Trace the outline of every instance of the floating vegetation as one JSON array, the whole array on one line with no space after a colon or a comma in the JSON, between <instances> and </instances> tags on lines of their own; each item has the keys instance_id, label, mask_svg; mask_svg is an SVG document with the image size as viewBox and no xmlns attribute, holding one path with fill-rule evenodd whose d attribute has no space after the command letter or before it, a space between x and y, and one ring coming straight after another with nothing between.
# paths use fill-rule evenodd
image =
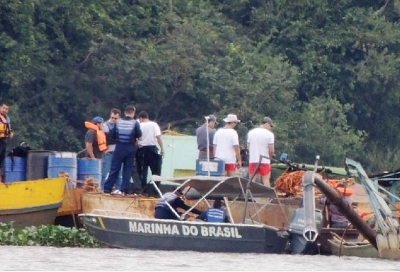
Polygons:
<instances>
[{"instance_id":1,"label":"floating vegetation","mask_svg":"<svg viewBox=\"0 0 400 272\"><path fill-rule=\"evenodd\" d=\"M97 248L101 246L96 239L92 236L83 228L67 227L54 225L47 225L26 227L23 229L15 229L12 223L4 224L6 223L0 223L0 245L38 246L70 247Z\"/></svg>"}]
</instances>

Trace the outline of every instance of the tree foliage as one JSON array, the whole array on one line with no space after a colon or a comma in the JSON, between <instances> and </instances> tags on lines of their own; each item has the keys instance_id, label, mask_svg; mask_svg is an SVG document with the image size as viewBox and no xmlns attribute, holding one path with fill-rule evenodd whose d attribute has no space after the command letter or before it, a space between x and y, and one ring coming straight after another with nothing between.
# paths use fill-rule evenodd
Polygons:
<instances>
[{"instance_id":1,"label":"tree foliage","mask_svg":"<svg viewBox=\"0 0 400 272\"><path fill-rule=\"evenodd\" d=\"M207 114L214 113L221 119L229 113L236 113L244 124L238 127L241 143L245 145L247 131L258 124L264 115L272 117L276 124L277 152L289 152L296 160L310 162L316 154L320 154L326 164L342 165L344 156L385 158L387 148L395 149L400 143L397 112L399 101L399 37L399 0L362 1L358 0L321 1L203 0L118 0L59 1L39 0L17 1L5 0L0 3L0 83L1 99L12 104L11 111L16 136L12 145L24 140L37 149L80 151L84 146L84 121L98 115L106 118L113 107L122 109L129 104L134 104L138 110L146 110L163 129L170 128L192 134ZM368 161L372 169L383 169L386 165ZM368 150L368 145L377 147Z\"/></svg>"}]
</instances>

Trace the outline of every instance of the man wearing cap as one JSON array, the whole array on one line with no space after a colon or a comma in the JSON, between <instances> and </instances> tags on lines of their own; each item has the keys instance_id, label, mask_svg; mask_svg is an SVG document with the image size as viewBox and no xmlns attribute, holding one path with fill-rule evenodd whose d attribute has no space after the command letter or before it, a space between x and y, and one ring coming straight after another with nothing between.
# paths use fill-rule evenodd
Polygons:
<instances>
[{"instance_id":1,"label":"man wearing cap","mask_svg":"<svg viewBox=\"0 0 400 272\"><path fill-rule=\"evenodd\" d=\"M107 145L105 133L102 130L102 123L104 122L103 118L99 117L95 117L91 122L86 121L85 126L88 130L85 136L85 141L87 156L93 159L102 159L103 155L107 150Z\"/></svg>"},{"instance_id":2,"label":"man wearing cap","mask_svg":"<svg viewBox=\"0 0 400 272\"><path fill-rule=\"evenodd\" d=\"M224 161L225 165L225 169L227 176L236 176L236 170L242 166L240 151L238 132L234 129L240 121L235 114L229 114L223 121L225 122L225 126L217 130L214 136L214 140L213 141L215 153L215 157Z\"/></svg>"},{"instance_id":3,"label":"man wearing cap","mask_svg":"<svg viewBox=\"0 0 400 272\"><path fill-rule=\"evenodd\" d=\"M249 175L251 176L255 173L255 177L258 178L261 176L262 181L264 185L270 187L271 163L271 159L274 155L275 151L274 142L274 134L270 131L274 125L270 117L264 117L260 126L249 131L247 137L247 147L249 151ZM260 163L259 167L256 173L257 165Z\"/></svg>"},{"instance_id":4,"label":"man wearing cap","mask_svg":"<svg viewBox=\"0 0 400 272\"><path fill-rule=\"evenodd\" d=\"M210 160L214 158L214 153L213 142L214 136L216 131L215 126L217 124L217 119L215 115L209 115L208 118L207 123L205 123L201 126L196 129L196 133L198 148L199 152L198 159L207 159L207 130L208 130L209 156ZM207 127L208 124L208 128Z\"/></svg>"},{"instance_id":5,"label":"man wearing cap","mask_svg":"<svg viewBox=\"0 0 400 272\"><path fill-rule=\"evenodd\" d=\"M173 219L177 220L180 214L178 208L182 209L186 211L190 209L192 213L194 213L198 215L203 214L201 210L191 207L186 204L182 198L183 194L180 188L172 192L168 192L163 195L160 199L155 208L155 212L154 217L158 219Z\"/></svg>"}]
</instances>

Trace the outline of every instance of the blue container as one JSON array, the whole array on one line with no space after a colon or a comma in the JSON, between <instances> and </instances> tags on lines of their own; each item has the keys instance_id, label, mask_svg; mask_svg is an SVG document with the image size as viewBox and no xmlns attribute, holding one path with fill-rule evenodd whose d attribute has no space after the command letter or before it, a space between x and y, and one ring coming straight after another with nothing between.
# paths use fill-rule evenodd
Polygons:
<instances>
[{"instance_id":1,"label":"blue container","mask_svg":"<svg viewBox=\"0 0 400 272\"><path fill-rule=\"evenodd\" d=\"M84 181L90 177L92 177L99 185L101 182L102 177L102 173L101 169L102 163L101 159L97 159L81 158L82 159L78 159L78 180L80 180Z\"/></svg>"},{"instance_id":2,"label":"blue container","mask_svg":"<svg viewBox=\"0 0 400 272\"><path fill-rule=\"evenodd\" d=\"M225 165L224 161L220 160L210 160L209 162L206 160L201 160L197 159L196 162L196 175L200 175L207 176L208 174L211 176L222 176L224 173L225 169Z\"/></svg>"},{"instance_id":3,"label":"blue container","mask_svg":"<svg viewBox=\"0 0 400 272\"><path fill-rule=\"evenodd\" d=\"M77 154L73 152L51 152L48 157L48 165L47 174L48 178L55 178L60 177L60 173L63 172L67 172L69 176L69 177L72 181L76 181L77 179Z\"/></svg>"},{"instance_id":4,"label":"blue container","mask_svg":"<svg viewBox=\"0 0 400 272\"><path fill-rule=\"evenodd\" d=\"M6 157L4 167L4 181L7 183L13 182L26 181L26 176L27 162L26 158L18 157Z\"/></svg>"}]
</instances>

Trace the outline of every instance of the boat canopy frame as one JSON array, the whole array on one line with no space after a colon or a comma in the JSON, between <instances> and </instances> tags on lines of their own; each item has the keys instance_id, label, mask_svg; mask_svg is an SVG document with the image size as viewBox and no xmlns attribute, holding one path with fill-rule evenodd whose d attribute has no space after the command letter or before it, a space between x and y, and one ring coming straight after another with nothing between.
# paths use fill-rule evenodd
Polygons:
<instances>
[{"instance_id":1,"label":"boat canopy frame","mask_svg":"<svg viewBox=\"0 0 400 272\"><path fill-rule=\"evenodd\" d=\"M184 220L190 211L203 201L206 201L209 207L210 206L207 200L208 196L209 199L222 198L226 201L230 198L233 202L242 197L255 203L254 197L274 198L278 197L274 189L255 182L249 182L249 180L240 176L203 176L199 175L195 176L179 177L162 177L158 175L152 175L151 182L161 196L162 194L155 182L169 181L177 185L174 193L180 189L182 190L187 187L195 189L201 196L195 204L188 210L179 216L173 208L167 203L170 208L180 220ZM256 209L256 215L259 215L259 210ZM243 218L243 224L246 219ZM246 213L247 205L244 213ZM252 217L252 222L255 222ZM263 205L260 210L264 207Z\"/></svg>"}]
</instances>

